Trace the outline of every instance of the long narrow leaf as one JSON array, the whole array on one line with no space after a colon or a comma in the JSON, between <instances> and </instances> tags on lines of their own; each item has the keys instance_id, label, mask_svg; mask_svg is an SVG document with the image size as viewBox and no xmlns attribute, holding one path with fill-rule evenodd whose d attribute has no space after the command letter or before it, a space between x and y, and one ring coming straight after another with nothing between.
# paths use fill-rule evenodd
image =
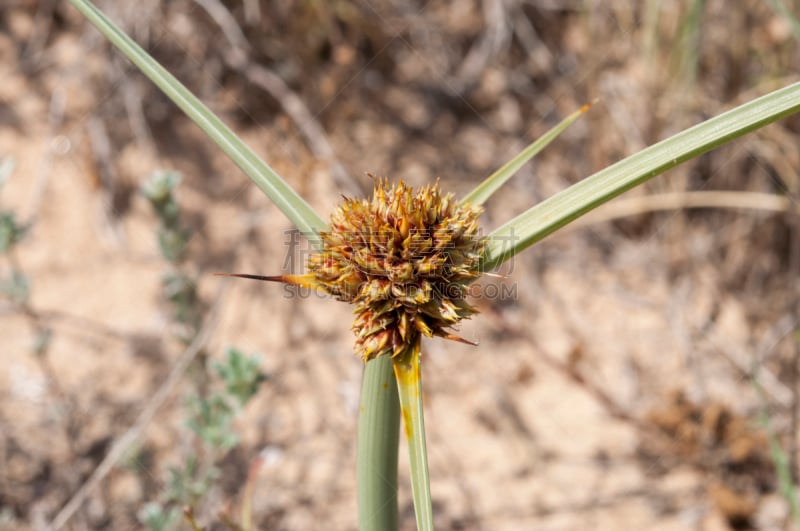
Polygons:
<instances>
[{"instance_id":1,"label":"long narrow leaf","mask_svg":"<svg viewBox=\"0 0 800 531\"><path fill-rule=\"evenodd\" d=\"M521 167L535 156L589 109L591 105L587 103L577 111L571 114L542 136L528 146L511 160L506 163L486 179L462 199L462 202L477 205L481 205L518 171Z\"/></svg>"},{"instance_id":2,"label":"long narrow leaf","mask_svg":"<svg viewBox=\"0 0 800 531\"><path fill-rule=\"evenodd\" d=\"M394 361L394 368L409 454L409 463L412 491L418 531L433 531L433 518L424 423L421 381L419 343L412 352L402 358Z\"/></svg>"},{"instance_id":3,"label":"long narrow leaf","mask_svg":"<svg viewBox=\"0 0 800 531\"><path fill-rule=\"evenodd\" d=\"M639 152L593 175L536 205L524 213L508 222L490 234L486 254L482 266L483 270L491 270L517 253L599 205L687 160L697 156L729 141L800 110L800 83L796 83L749 102L673 136Z\"/></svg>"},{"instance_id":4,"label":"long narrow leaf","mask_svg":"<svg viewBox=\"0 0 800 531\"><path fill-rule=\"evenodd\" d=\"M319 244L318 239L310 236L315 233L327 228L325 222L272 168L263 161L196 97L173 76L131 39L90 2L86 0L69 0L73 5L177 105L251 178L254 182L314 244Z\"/></svg>"},{"instance_id":5,"label":"long narrow leaf","mask_svg":"<svg viewBox=\"0 0 800 531\"><path fill-rule=\"evenodd\" d=\"M363 372L358 429L357 476L359 531L396 531L398 524L397 485L400 417L400 408L391 358L384 356L367 362Z\"/></svg>"}]
</instances>

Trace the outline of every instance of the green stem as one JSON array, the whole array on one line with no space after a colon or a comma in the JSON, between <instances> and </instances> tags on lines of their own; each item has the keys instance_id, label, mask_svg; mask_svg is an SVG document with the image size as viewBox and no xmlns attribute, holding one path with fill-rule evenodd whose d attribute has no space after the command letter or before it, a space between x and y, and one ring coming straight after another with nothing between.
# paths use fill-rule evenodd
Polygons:
<instances>
[{"instance_id":1,"label":"green stem","mask_svg":"<svg viewBox=\"0 0 800 531\"><path fill-rule=\"evenodd\" d=\"M396 531L398 527L397 483L400 411L397 389L391 358L385 356L367 362L363 374L358 429L357 477L359 525L360 531Z\"/></svg>"},{"instance_id":2,"label":"green stem","mask_svg":"<svg viewBox=\"0 0 800 531\"><path fill-rule=\"evenodd\" d=\"M412 493L418 530L424 531L433 531L433 519L424 423L420 365L420 346L418 342L407 354L394 360L394 368L398 389L409 453L409 465L411 477Z\"/></svg>"}]
</instances>

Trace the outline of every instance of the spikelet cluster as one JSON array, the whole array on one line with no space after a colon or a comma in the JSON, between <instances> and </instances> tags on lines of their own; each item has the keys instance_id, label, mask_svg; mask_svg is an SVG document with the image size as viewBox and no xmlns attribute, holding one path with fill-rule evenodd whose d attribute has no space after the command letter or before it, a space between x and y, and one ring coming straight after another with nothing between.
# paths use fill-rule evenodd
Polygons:
<instances>
[{"instance_id":1,"label":"spikelet cluster","mask_svg":"<svg viewBox=\"0 0 800 531\"><path fill-rule=\"evenodd\" d=\"M458 203L451 194L442 194L438 183L414 190L402 182L392 186L385 179L375 179L373 199L345 199L331 217L330 230L321 234L324 249L309 259L308 269L316 288L355 305L353 329L356 335L356 351L365 361L381 356L400 357L418 345L421 337L439 336L457 340L447 329L477 311L466 302L467 286L479 276L479 264L485 245L478 231L479 207Z\"/></svg>"}]
</instances>

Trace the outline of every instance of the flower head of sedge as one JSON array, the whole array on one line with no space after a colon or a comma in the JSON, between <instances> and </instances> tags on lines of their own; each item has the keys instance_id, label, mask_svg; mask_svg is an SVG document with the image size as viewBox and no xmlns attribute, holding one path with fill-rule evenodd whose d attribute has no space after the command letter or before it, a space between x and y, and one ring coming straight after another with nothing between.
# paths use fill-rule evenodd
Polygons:
<instances>
[{"instance_id":1,"label":"flower head of sedge","mask_svg":"<svg viewBox=\"0 0 800 531\"><path fill-rule=\"evenodd\" d=\"M464 341L447 330L478 311L466 302L467 286L480 276L479 265L486 242L479 236L477 220L482 210L478 207L457 202L452 194L442 194L438 183L415 190L402 182L391 186L386 179L376 179L372 200L346 198L332 215L329 231L321 233L322 250L309 258L307 274L275 277L248 277L281 281L313 288L355 305L353 330L356 336L356 352L366 361L382 356L401 357L419 348L420 338L437 336Z\"/></svg>"},{"instance_id":2,"label":"flower head of sedge","mask_svg":"<svg viewBox=\"0 0 800 531\"><path fill-rule=\"evenodd\" d=\"M391 187L387 180L376 180L372 201L346 199L331 216L330 231L322 233L323 250L309 259L308 268L317 287L341 300L355 304L356 350L365 361L384 355L398 356L419 342L420 336L456 338L446 330L477 311L466 302L467 286L479 276L479 265L485 242L479 237L477 221L481 211L478 207L457 204L452 194L441 194L438 183L415 190L401 182Z\"/></svg>"}]
</instances>

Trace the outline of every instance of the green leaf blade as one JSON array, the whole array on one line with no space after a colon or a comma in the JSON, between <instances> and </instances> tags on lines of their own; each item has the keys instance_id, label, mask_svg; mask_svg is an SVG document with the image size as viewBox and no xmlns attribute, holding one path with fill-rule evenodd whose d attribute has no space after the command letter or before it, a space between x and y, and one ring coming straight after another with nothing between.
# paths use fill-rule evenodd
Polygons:
<instances>
[{"instance_id":1,"label":"green leaf blade","mask_svg":"<svg viewBox=\"0 0 800 531\"><path fill-rule=\"evenodd\" d=\"M404 425L409 454L409 466L413 499L418 531L433 531L433 517L424 421L420 364L420 346L417 342L407 354L399 356L393 362L400 404Z\"/></svg>"},{"instance_id":2,"label":"green leaf blade","mask_svg":"<svg viewBox=\"0 0 800 531\"><path fill-rule=\"evenodd\" d=\"M683 162L774 121L800 111L800 83L795 83L742 105L655 144L579 182L565 190L545 200L493 231L488 237L487 249L481 268L485 271L492 270L524 249L601 204Z\"/></svg>"},{"instance_id":3,"label":"green leaf blade","mask_svg":"<svg viewBox=\"0 0 800 531\"><path fill-rule=\"evenodd\" d=\"M503 165L462 199L462 203L470 203L474 205L481 205L515 174L525 164L529 161L550 143L590 108L591 104L587 104L571 114L542 136L528 146L512 159Z\"/></svg>"},{"instance_id":4,"label":"green leaf blade","mask_svg":"<svg viewBox=\"0 0 800 531\"><path fill-rule=\"evenodd\" d=\"M359 531L396 531L398 527L397 487L400 411L397 388L392 361L389 357L384 356L368 361L363 371L358 427L357 480Z\"/></svg>"},{"instance_id":5,"label":"green leaf blade","mask_svg":"<svg viewBox=\"0 0 800 531\"><path fill-rule=\"evenodd\" d=\"M149 78L227 154L281 210L313 243L318 244L318 239L310 236L326 229L327 224L272 168L263 161L212 112L182 84L122 31L88 0L70 0L71 4L77 9L113 44Z\"/></svg>"}]
</instances>

